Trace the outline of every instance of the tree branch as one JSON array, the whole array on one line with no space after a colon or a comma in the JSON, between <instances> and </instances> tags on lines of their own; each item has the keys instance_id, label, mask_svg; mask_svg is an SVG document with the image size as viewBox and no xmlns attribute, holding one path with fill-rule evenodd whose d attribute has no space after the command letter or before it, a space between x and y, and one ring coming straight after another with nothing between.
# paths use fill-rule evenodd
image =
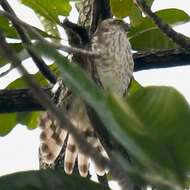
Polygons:
<instances>
[{"instance_id":1,"label":"tree branch","mask_svg":"<svg viewBox=\"0 0 190 190\"><path fill-rule=\"evenodd\" d=\"M177 66L181 66L190 65L190 52L186 50L180 49L168 49L166 50L162 50L152 51L140 53L136 53L133 55L135 63L134 69L135 73L137 71L152 69L161 68L168 68Z\"/></svg>"},{"instance_id":2,"label":"tree branch","mask_svg":"<svg viewBox=\"0 0 190 190\"><path fill-rule=\"evenodd\" d=\"M44 108L38 103L34 97L33 98L32 91L29 89L18 89L14 90L1 90L0 93L0 113L5 113L22 112L39 111L44 110ZM44 93L45 92L51 97L52 97L51 93L50 88L48 88L44 89Z\"/></svg>"},{"instance_id":3,"label":"tree branch","mask_svg":"<svg viewBox=\"0 0 190 190\"><path fill-rule=\"evenodd\" d=\"M155 51L144 53L138 53L134 54L135 66L135 71L139 71L144 70L156 68L167 68L177 66L190 65L190 52L182 50L183 49L173 49L169 50ZM30 89L17 89L15 90L1 90L0 93L0 113L22 112L27 111L36 111L45 110L37 102L33 97ZM51 96L50 88L47 88L43 90L46 92Z\"/></svg>"},{"instance_id":4,"label":"tree branch","mask_svg":"<svg viewBox=\"0 0 190 190\"><path fill-rule=\"evenodd\" d=\"M190 38L189 38L181 33L179 33L174 30L166 23L159 17L154 13L153 13L151 9L148 5L145 0L133 0L134 2L142 11L144 13L148 16L150 17L150 18L163 33L175 43L181 47L182 48L187 49L185 50L190 50Z\"/></svg>"}]
</instances>

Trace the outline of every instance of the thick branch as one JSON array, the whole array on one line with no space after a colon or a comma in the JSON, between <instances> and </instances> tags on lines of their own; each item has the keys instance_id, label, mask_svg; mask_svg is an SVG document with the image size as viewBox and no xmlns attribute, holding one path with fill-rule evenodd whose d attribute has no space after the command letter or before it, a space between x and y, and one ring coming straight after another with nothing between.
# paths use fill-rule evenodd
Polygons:
<instances>
[{"instance_id":1,"label":"thick branch","mask_svg":"<svg viewBox=\"0 0 190 190\"><path fill-rule=\"evenodd\" d=\"M6 113L17 112L38 111L36 110L40 111L45 109L38 103L34 97L33 98L32 91L29 89L17 89L15 90L1 90L0 93L0 113ZM44 89L44 90L51 98L51 92L49 88Z\"/></svg>"},{"instance_id":2,"label":"thick branch","mask_svg":"<svg viewBox=\"0 0 190 190\"><path fill-rule=\"evenodd\" d=\"M190 65L190 53L186 51L179 49L172 49L170 50L166 50L153 52L141 53L134 54L135 66L135 71L145 70L155 68L163 68L177 66ZM36 101L33 97L31 91L27 89L18 89L16 90L1 90L0 93L0 113L22 112L23 111L34 111L43 110L43 108ZM46 88L48 89L44 89L51 97L51 94L50 89Z\"/></svg>"},{"instance_id":3,"label":"thick branch","mask_svg":"<svg viewBox=\"0 0 190 190\"><path fill-rule=\"evenodd\" d=\"M186 50L178 49L171 49L167 50L151 51L148 52L140 53L135 53L134 56L135 66L134 71L146 70L150 69L161 68L167 68L171 67L180 66L190 65L190 52Z\"/></svg>"}]
</instances>

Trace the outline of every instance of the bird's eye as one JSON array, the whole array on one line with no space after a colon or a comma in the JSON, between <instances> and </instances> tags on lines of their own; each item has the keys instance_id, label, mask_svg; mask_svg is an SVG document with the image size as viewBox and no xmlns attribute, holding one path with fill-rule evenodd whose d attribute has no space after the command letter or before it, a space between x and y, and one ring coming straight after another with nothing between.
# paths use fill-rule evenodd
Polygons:
<instances>
[{"instance_id":1,"label":"bird's eye","mask_svg":"<svg viewBox=\"0 0 190 190\"><path fill-rule=\"evenodd\" d=\"M117 20L114 20L114 23L118 25L124 24L123 23L123 21L119 19L115 19Z\"/></svg>"},{"instance_id":2,"label":"bird's eye","mask_svg":"<svg viewBox=\"0 0 190 190\"><path fill-rule=\"evenodd\" d=\"M123 21L123 25L122 25L124 30L127 32L129 32L131 28L130 29L130 25L124 22Z\"/></svg>"}]
</instances>

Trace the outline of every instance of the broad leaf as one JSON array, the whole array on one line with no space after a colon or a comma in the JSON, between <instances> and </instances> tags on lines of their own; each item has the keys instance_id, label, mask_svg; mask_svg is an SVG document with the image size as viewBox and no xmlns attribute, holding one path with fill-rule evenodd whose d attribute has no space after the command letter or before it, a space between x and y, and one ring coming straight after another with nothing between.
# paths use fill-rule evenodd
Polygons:
<instances>
[{"instance_id":1,"label":"broad leaf","mask_svg":"<svg viewBox=\"0 0 190 190\"><path fill-rule=\"evenodd\" d=\"M33 11L41 15L49 20L54 23L60 24L58 17L59 16L68 16L71 9L71 7L69 3L69 0L53 0L55 1L49 0L34 0L36 1L30 0L22 0L21 2L27 6L33 9Z\"/></svg>"},{"instance_id":2,"label":"broad leaf","mask_svg":"<svg viewBox=\"0 0 190 190\"><path fill-rule=\"evenodd\" d=\"M2 16L0 16L0 29L5 33L6 37L16 39L20 38L19 37L15 29L10 21L6 18ZM47 33L35 27L31 26L33 29L38 30L36 31L40 33L40 35L42 35L44 37L49 37L55 39L53 38L57 39L58 37ZM32 39L36 39L36 37L32 34L29 32L30 36Z\"/></svg>"},{"instance_id":3,"label":"broad leaf","mask_svg":"<svg viewBox=\"0 0 190 190\"><path fill-rule=\"evenodd\" d=\"M130 85L128 90L127 93L126 98L129 96L133 95L135 93L142 88L144 88L133 78Z\"/></svg>"},{"instance_id":4,"label":"broad leaf","mask_svg":"<svg viewBox=\"0 0 190 190\"><path fill-rule=\"evenodd\" d=\"M131 10L134 5L132 0L119 0L121 1L116 0L112 0L110 1L113 14L118 17L122 17L122 18L130 15Z\"/></svg>"},{"instance_id":5,"label":"broad leaf","mask_svg":"<svg viewBox=\"0 0 190 190\"><path fill-rule=\"evenodd\" d=\"M12 113L8 114L0 114L0 136L3 136L7 134L13 129L16 124L16 113Z\"/></svg>"},{"instance_id":6,"label":"broad leaf","mask_svg":"<svg viewBox=\"0 0 190 190\"><path fill-rule=\"evenodd\" d=\"M38 119L42 112L20 112L16 113L10 113L0 114L0 136L4 136L8 134L16 125L20 123L21 124L26 125L28 129L35 129L38 125L37 126Z\"/></svg>"},{"instance_id":7,"label":"broad leaf","mask_svg":"<svg viewBox=\"0 0 190 190\"><path fill-rule=\"evenodd\" d=\"M34 129L38 127L38 118L41 116L42 112L19 112L21 113L17 113L17 118L16 122L26 126L29 129Z\"/></svg>"},{"instance_id":8,"label":"broad leaf","mask_svg":"<svg viewBox=\"0 0 190 190\"><path fill-rule=\"evenodd\" d=\"M142 18L142 13L136 6L133 2L133 0L119 0L121 1L116 0L112 0L110 1L111 5L112 11L114 15L114 16L118 17L123 18L127 16L129 16L130 20L130 24L133 26L140 24L143 17ZM146 2L151 6L153 2L153 0L150 0Z\"/></svg>"},{"instance_id":9,"label":"broad leaf","mask_svg":"<svg viewBox=\"0 0 190 190\"><path fill-rule=\"evenodd\" d=\"M59 42L61 38L56 24L54 23L53 23L44 17L39 15L38 17L40 20L44 28L47 33L53 35L51 36L55 36L58 38L56 39L52 38L52 39L55 43L59 43Z\"/></svg>"},{"instance_id":10,"label":"broad leaf","mask_svg":"<svg viewBox=\"0 0 190 190\"><path fill-rule=\"evenodd\" d=\"M1 177L0 180L0 189L5 190L25 190L23 189L32 190L56 190L54 189L61 190L76 190L80 189L85 190L109 190L109 188L107 188L101 185L91 181L89 179L80 177L78 176L69 176L65 174L63 170L43 170L39 171L34 171L22 172L9 175Z\"/></svg>"},{"instance_id":11,"label":"broad leaf","mask_svg":"<svg viewBox=\"0 0 190 190\"><path fill-rule=\"evenodd\" d=\"M142 121L145 128L150 133L152 138L156 140L159 143L164 145L171 156L172 160L175 164L176 170L180 170L177 172L183 172L183 174L187 174L190 170L190 152L189 154L190 141L189 137L190 133L190 107L187 102L182 95L173 88L165 87L148 87L140 90L128 99L128 104L132 107L133 111L138 117L139 120Z\"/></svg>"},{"instance_id":12,"label":"broad leaf","mask_svg":"<svg viewBox=\"0 0 190 190\"><path fill-rule=\"evenodd\" d=\"M177 47L175 43L171 40L164 34L158 29L151 29L153 30L148 31L136 36L135 37L130 39L130 42L133 50L138 50L147 51L153 49L168 49L175 48Z\"/></svg>"},{"instance_id":13,"label":"broad leaf","mask_svg":"<svg viewBox=\"0 0 190 190\"><path fill-rule=\"evenodd\" d=\"M150 49L155 48L153 49L172 48L177 46L163 34L152 21L151 19L146 17L142 19L141 23L137 26L131 28L131 30L128 35L130 39L133 49L139 50ZM189 15L184 12L184 11L176 9L167 9L156 12L156 13L163 21L171 25L171 26L175 26L189 21L190 19Z\"/></svg>"}]
</instances>

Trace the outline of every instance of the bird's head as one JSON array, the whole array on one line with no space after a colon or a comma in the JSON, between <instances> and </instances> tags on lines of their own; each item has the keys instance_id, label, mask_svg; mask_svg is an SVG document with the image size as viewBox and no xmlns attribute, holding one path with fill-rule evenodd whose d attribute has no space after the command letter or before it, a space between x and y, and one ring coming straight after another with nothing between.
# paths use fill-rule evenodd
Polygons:
<instances>
[{"instance_id":1,"label":"bird's head","mask_svg":"<svg viewBox=\"0 0 190 190\"><path fill-rule=\"evenodd\" d=\"M111 28L112 32L114 29L115 31L120 30L124 30L125 32L129 32L130 28L129 24L125 23L124 21L120 19L115 19L112 18L104 20L98 25L100 26L98 26L100 30L105 32L110 30Z\"/></svg>"}]
</instances>

